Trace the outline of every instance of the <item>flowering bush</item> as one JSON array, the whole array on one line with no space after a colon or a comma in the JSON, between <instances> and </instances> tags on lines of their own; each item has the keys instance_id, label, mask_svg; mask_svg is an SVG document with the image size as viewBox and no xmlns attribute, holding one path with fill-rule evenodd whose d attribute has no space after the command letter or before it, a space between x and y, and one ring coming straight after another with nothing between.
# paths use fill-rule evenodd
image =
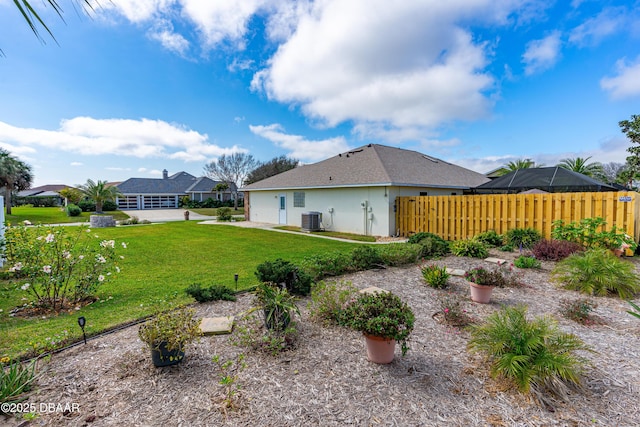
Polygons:
<instances>
[{"instance_id":1,"label":"flowering bush","mask_svg":"<svg viewBox=\"0 0 640 427\"><path fill-rule=\"evenodd\" d=\"M518 287L523 286L518 274L513 271L513 264L508 267L500 265L490 270L483 267L476 267L466 272L464 276L466 280L480 285L502 287Z\"/></svg>"},{"instance_id":2,"label":"flowering bush","mask_svg":"<svg viewBox=\"0 0 640 427\"><path fill-rule=\"evenodd\" d=\"M22 282L21 288L35 297L37 306L58 311L83 301L92 296L99 285L110 279L113 273L121 271L117 265L116 242L112 240L101 240L86 227L43 227L27 228L22 226L7 229L5 236L6 241L5 254L10 271ZM126 244L122 241L121 246L126 249Z\"/></svg>"},{"instance_id":3,"label":"flowering bush","mask_svg":"<svg viewBox=\"0 0 640 427\"><path fill-rule=\"evenodd\" d=\"M448 325L452 326L461 327L466 326L474 322L462 305L462 301L460 297L452 292L439 297L438 301L440 308L438 314L441 313L442 321Z\"/></svg>"}]
</instances>

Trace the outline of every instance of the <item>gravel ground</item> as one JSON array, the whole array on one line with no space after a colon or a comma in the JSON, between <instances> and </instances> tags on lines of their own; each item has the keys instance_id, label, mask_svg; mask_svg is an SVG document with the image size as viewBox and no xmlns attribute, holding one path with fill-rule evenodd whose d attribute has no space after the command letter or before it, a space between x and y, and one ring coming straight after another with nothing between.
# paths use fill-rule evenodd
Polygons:
<instances>
[{"instance_id":1,"label":"gravel ground","mask_svg":"<svg viewBox=\"0 0 640 427\"><path fill-rule=\"evenodd\" d=\"M544 262L540 270L521 270L526 287L495 289L491 305L474 304L468 298L468 284L460 277L451 278L449 291L461 295L468 314L480 320L505 305L527 304L530 316L549 314L557 319L562 330L576 334L595 351L583 354L591 363L584 373L582 390L572 390L565 400L549 400L542 404L531 396L520 394L505 382L491 379L481 356L467 352L468 333L439 323L432 317L438 310L438 296L447 291L430 289L422 280L419 266L362 272L339 278L361 288L375 286L392 291L407 301L416 314L417 320L407 356L401 357L398 351L391 365L377 365L367 361L362 336L356 332L336 327L325 327L309 321L306 300L301 300L300 336L296 348L274 357L232 344L233 335L205 337L189 349L183 364L173 367L155 369L137 334L137 326L92 339L88 343L65 351L40 364L41 374L35 391L25 403L35 405L37 416L29 425L78 426L154 426L165 425L196 426L341 426L345 425L450 426L640 426L640 321L627 314L628 303L612 298L598 298L596 313L604 324L583 326L559 316L560 300L582 298L574 292L557 289L548 279L553 263ZM246 355L247 368L238 373L238 383L242 386L236 410L222 411L221 372L211 360L216 353L224 360L234 360L240 352ZM235 302L220 302L196 305L200 316L238 315L252 306L252 295L244 294ZM488 263L476 259L448 257L432 263L465 269ZM69 404L72 410L67 412L41 410L51 404ZM0 424L16 426L25 420L0 416Z\"/></svg>"}]
</instances>

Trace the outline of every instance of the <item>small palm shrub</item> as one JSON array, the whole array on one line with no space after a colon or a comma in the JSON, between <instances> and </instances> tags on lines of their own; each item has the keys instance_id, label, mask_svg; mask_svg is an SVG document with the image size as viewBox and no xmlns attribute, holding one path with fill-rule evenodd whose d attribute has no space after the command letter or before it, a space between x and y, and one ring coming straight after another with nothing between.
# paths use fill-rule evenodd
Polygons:
<instances>
[{"instance_id":1,"label":"small palm shrub","mask_svg":"<svg viewBox=\"0 0 640 427\"><path fill-rule=\"evenodd\" d=\"M231 221L233 217L232 218L231 208L227 207L219 207L217 211L217 220L220 221Z\"/></svg>"},{"instance_id":2,"label":"small palm shrub","mask_svg":"<svg viewBox=\"0 0 640 427\"><path fill-rule=\"evenodd\" d=\"M65 211L67 215L67 216L72 217L80 216L82 212L81 208L74 204L69 204L65 207Z\"/></svg>"},{"instance_id":3,"label":"small palm shrub","mask_svg":"<svg viewBox=\"0 0 640 427\"><path fill-rule=\"evenodd\" d=\"M621 260L606 249L591 249L581 253L577 253L559 262L552 272L552 278L566 289L575 290L585 294L598 296L617 295L623 299L633 298L640 290L640 279L631 263Z\"/></svg>"},{"instance_id":4,"label":"small palm shrub","mask_svg":"<svg viewBox=\"0 0 640 427\"><path fill-rule=\"evenodd\" d=\"M523 255L520 256L514 260L514 265L519 268L539 268L541 267L541 263L535 258L531 256Z\"/></svg>"},{"instance_id":5,"label":"small palm shrub","mask_svg":"<svg viewBox=\"0 0 640 427\"><path fill-rule=\"evenodd\" d=\"M421 269L422 275L425 281L430 287L438 289L445 289L448 285L448 279L450 278L450 274L447 272L446 267L442 267L437 265L427 265Z\"/></svg>"},{"instance_id":6,"label":"small palm shrub","mask_svg":"<svg viewBox=\"0 0 640 427\"><path fill-rule=\"evenodd\" d=\"M496 232L495 230L489 230L479 234L475 236L475 239L483 242L486 246L491 247L500 247L503 245L504 237Z\"/></svg>"},{"instance_id":7,"label":"small palm shrub","mask_svg":"<svg viewBox=\"0 0 640 427\"><path fill-rule=\"evenodd\" d=\"M351 255L354 268L357 270L367 270L379 267L383 265L383 261L379 252L377 248L369 245L364 245L356 247L353 251Z\"/></svg>"},{"instance_id":8,"label":"small palm shrub","mask_svg":"<svg viewBox=\"0 0 640 427\"><path fill-rule=\"evenodd\" d=\"M527 306L516 307L505 307L489 316L484 324L471 325L471 338L468 344L469 350L484 352L489 360L492 377L502 376L513 381L522 392L529 392L532 386L536 391L542 391L546 387L554 391L559 385L558 380L579 384L581 368L587 361L573 353L578 350L588 350L585 344L575 335L562 332L551 317L540 317L530 321L526 319Z\"/></svg>"},{"instance_id":9,"label":"small palm shrub","mask_svg":"<svg viewBox=\"0 0 640 427\"><path fill-rule=\"evenodd\" d=\"M339 324L342 311L349 301L356 297L358 290L349 282L326 282L322 281L314 286L311 295L311 300L308 305L311 319L326 324Z\"/></svg>"},{"instance_id":10,"label":"small palm shrub","mask_svg":"<svg viewBox=\"0 0 640 427\"><path fill-rule=\"evenodd\" d=\"M592 311L598 306L596 302L586 299L581 299L573 300L563 299L560 303L561 308L560 311L564 317L584 325L591 325L601 323L592 315Z\"/></svg>"},{"instance_id":11,"label":"small palm shrub","mask_svg":"<svg viewBox=\"0 0 640 427\"><path fill-rule=\"evenodd\" d=\"M199 283L193 283L186 288L186 293L191 296L199 302L205 302L221 300L230 301L236 301L236 298L232 291L223 285L212 285L208 287L204 287Z\"/></svg>"},{"instance_id":12,"label":"small palm shrub","mask_svg":"<svg viewBox=\"0 0 640 427\"><path fill-rule=\"evenodd\" d=\"M536 259L550 261L560 261L575 253L583 251L583 247L577 243L564 240L551 240L543 239L536 243L532 248L532 252Z\"/></svg>"},{"instance_id":13,"label":"small palm shrub","mask_svg":"<svg viewBox=\"0 0 640 427\"><path fill-rule=\"evenodd\" d=\"M394 243L389 243L391 244L380 245L378 252L383 264L389 266L396 266L416 263L422 254L422 246L418 244Z\"/></svg>"},{"instance_id":14,"label":"small palm shrub","mask_svg":"<svg viewBox=\"0 0 640 427\"><path fill-rule=\"evenodd\" d=\"M536 243L542 239L542 236L540 232L533 228L530 227L526 228L515 228L507 231L505 235L505 242L512 245L517 248L522 248L531 249Z\"/></svg>"},{"instance_id":15,"label":"small palm shrub","mask_svg":"<svg viewBox=\"0 0 640 427\"><path fill-rule=\"evenodd\" d=\"M468 239L455 241L451 244L451 251L454 255L459 256L463 256L479 258L486 258L488 255L488 251L484 243L474 239Z\"/></svg>"}]
</instances>

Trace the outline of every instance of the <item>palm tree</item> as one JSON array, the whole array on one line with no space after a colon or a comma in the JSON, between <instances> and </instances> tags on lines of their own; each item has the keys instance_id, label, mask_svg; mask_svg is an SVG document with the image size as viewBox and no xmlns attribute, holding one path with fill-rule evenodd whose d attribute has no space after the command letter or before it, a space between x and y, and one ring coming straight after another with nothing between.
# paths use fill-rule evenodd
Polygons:
<instances>
[{"instance_id":1,"label":"palm tree","mask_svg":"<svg viewBox=\"0 0 640 427\"><path fill-rule=\"evenodd\" d=\"M116 186L109 186L107 181L99 181L95 182L89 178L86 184L80 185L79 188L85 197L86 197L96 202L96 213L102 213L102 209L104 201L115 201L116 197L123 195Z\"/></svg>"},{"instance_id":2,"label":"palm tree","mask_svg":"<svg viewBox=\"0 0 640 427\"><path fill-rule=\"evenodd\" d=\"M514 161L511 161L504 166L500 174L505 175L513 171L521 169L535 168L544 166L541 164L537 164L532 160L528 158L523 159L518 159Z\"/></svg>"},{"instance_id":3,"label":"palm tree","mask_svg":"<svg viewBox=\"0 0 640 427\"><path fill-rule=\"evenodd\" d=\"M33 178L31 171L31 166L21 161L14 157L6 150L0 148L0 187L4 187L5 191L6 214L10 216L12 206L11 199L13 191L21 191L30 188Z\"/></svg>"},{"instance_id":4,"label":"palm tree","mask_svg":"<svg viewBox=\"0 0 640 427\"><path fill-rule=\"evenodd\" d=\"M570 158L562 159L560 163L559 162L557 166L588 176L600 178L604 175L604 171L602 165L598 162L587 163L591 156L590 156L586 158L577 157L575 158Z\"/></svg>"}]
</instances>

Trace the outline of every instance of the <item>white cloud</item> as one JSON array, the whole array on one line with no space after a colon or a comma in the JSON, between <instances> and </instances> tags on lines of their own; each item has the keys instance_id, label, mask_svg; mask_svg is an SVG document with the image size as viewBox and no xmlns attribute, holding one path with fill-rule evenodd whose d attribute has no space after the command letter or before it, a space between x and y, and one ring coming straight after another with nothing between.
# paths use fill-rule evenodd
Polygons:
<instances>
[{"instance_id":1,"label":"white cloud","mask_svg":"<svg viewBox=\"0 0 640 427\"><path fill-rule=\"evenodd\" d=\"M525 65L525 75L531 75L552 68L557 61L560 55L561 40L560 39L560 31L556 31L542 39L530 41L527 45L526 50L522 57L522 61Z\"/></svg>"},{"instance_id":2,"label":"white cloud","mask_svg":"<svg viewBox=\"0 0 640 427\"><path fill-rule=\"evenodd\" d=\"M613 77L605 77L601 79L600 84L601 88L610 94L613 99L619 99L637 96L640 96L640 57L638 57L635 62L629 63L624 59L617 61L616 65L617 71L617 75Z\"/></svg>"},{"instance_id":3,"label":"white cloud","mask_svg":"<svg viewBox=\"0 0 640 427\"><path fill-rule=\"evenodd\" d=\"M485 43L474 41L465 21L486 21L492 24L506 23L508 14L515 8L515 2L492 2L483 0L423 3L419 2L349 1L326 0L314 4L313 9L298 18L298 25L288 40L279 47L266 68L255 74L252 84L254 90L264 91L270 99L300 106L307 116L329 127L347 121L353 121L359 129L372 124L388 129L416 128L423 131L453 120L475 120L489 115L493 103L486 93L493 89L494 79L484 70L488 62Z\"/></svg>"},{"instance_id":4,"label":"white cloud","mask_svg":"<svg viewBox=\"0 0 640 427\"><path fill-rule=\"evenodd\" d=\"M108 154L122 156L131 156L141 158L161 158L180 159L186 161L200 161L223 154L246 151L238 147L224 148L208 142L208 136L178 125L158 120L143 119L139 120L121 119L96 119L88 117L78 117L62 121L59 130L50 130L16 127L0 121L0 140L11 146L11 151L17 153L34 153L37 146L53 149L93 156Z\"/></svg>"},{"instance_id":5,"label":"white cloud","mask_svg":"<svg viewBox=\"0 0 640 427\"><path fill-rule=\"evenodd\" d=\"M582 24L572 30L569 37L569 42L573 43L579 46L591 46L599 44L601 40L608 36L620 31L624 31L627 24L627 16L628 12L625 8L620 7L616 8L605 8L596 16L587 20Z\"/></svg>"},{"instance_id":6,"label":"white cloud","mask_svg":"<svg viewBox=\"0 0 640 427\"><path fill-rule=\"evenodd\" d=\"M81 162L72 162L71 161L70 166L77 167L85 165Z\"/></svg>"},{"instance_id":7,"label":"white cloud","mask_svg":"<svg viewBox=\"0 0 640 427\"><path fill-rule=\"evenodd\" d=\"M148 169L144 167L141 167L137 169L137 171L143 173L148 171Z\"/></svg>"},{"instance_id":8,"label":"white cloud","mask_svg":"<svg viewBox=\"0 0 640 427\"><path fill-rule=\"evenodd\" d=\"M243 71L251 69L254 63L254 61L250 59L242 59L234 58L232 62L227 67L228 71L233 72Z\"/></svg>"},{"instance_id":9,"label":"white cloud","mask_svg":"<svg viewBox=\"0 0 640 427\"><path fill-rule=\"evenodd\" d=\"M266 139L274 143L279 147L289 151L290 156L299 159L304 162L313 162L325 159L334 155L337 153L346 151L350 148L343 137L337 137L323 140L311 141L299 135L286 134L282 126L278 124L272 124L265 126L258 125L256 126L250 125L249 128L253 133Z\"/></svg>"},{"instance_id":10,"label":"white cloud","mask_svg":"<svg viewBox=\"0 0 640 427\"><path fill-rule=\"evenodd\" d=\"M180 34L174 32L173 24L169 21L164 19L157 22L154 26L148 33L149 37L153 40L159 41L163 47L184 57L190 46L189 41Z\"/></svg>"}]
</instances>

